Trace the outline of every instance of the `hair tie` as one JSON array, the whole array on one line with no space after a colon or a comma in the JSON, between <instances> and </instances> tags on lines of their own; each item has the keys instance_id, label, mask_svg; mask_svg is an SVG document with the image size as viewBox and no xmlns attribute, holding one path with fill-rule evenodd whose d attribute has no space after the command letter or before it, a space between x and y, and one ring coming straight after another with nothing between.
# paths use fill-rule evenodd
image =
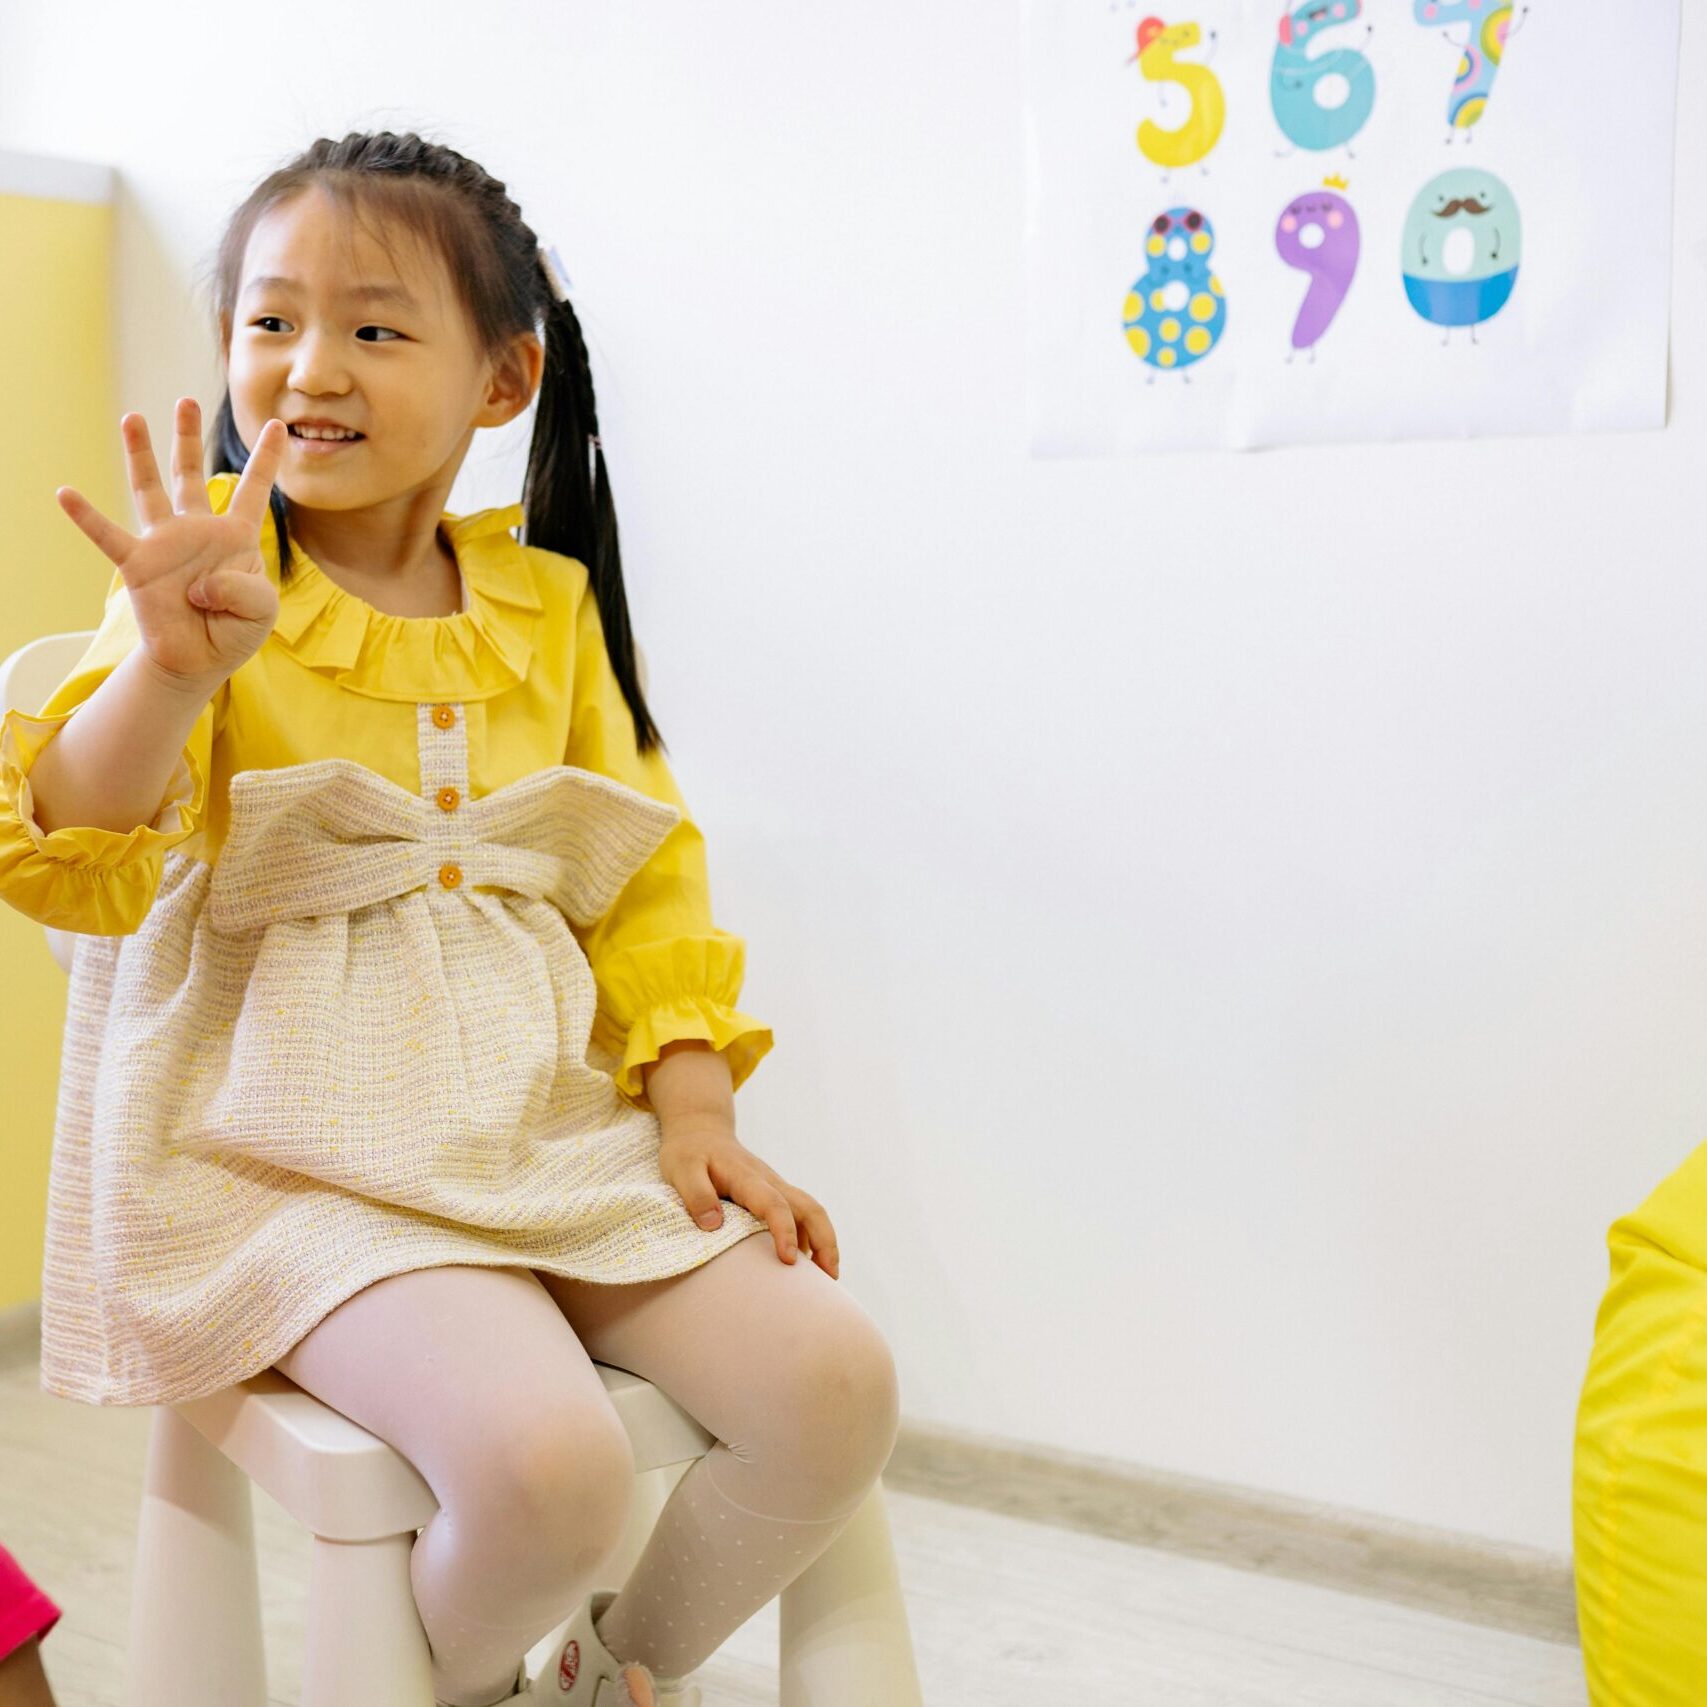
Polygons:
<instances>
[{"instance_id":1,"label":"hair tie","mask_svg":"<svg viewBox=\"0 0 1707 1707\"><path fill-rule=\"evenodd\" d=\"M570 296L570 280L555 247L539 243L538 248L540 263L546 274L556 301L567 301Z\"/></svg>"}]
</instances>

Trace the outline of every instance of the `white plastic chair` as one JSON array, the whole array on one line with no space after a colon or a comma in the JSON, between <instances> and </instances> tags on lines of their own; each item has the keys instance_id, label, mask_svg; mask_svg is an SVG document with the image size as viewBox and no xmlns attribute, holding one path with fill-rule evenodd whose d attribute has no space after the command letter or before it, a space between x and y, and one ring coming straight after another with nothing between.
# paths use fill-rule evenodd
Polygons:
<instances>
[{"instance_id":1,"label":"white plastic chair","mask_svg":"<svg viewBox=\"0 0 1707 1707\"><path fill-rule=\"evenodd\" d=\"M250 1483L258 1485L313 1534L301 1707L432 1707L430 1653L414 1602L409 1564L417 1532L439 1508L425 1481L401 1453L270 1369L209 1397L153 1409L134 1573L124 1697L128 1707L268 1707ZM780 1595L779 1707L923 1707L880 1480L826 1553ZM626 1535L601 1572L603 1588L621 1588L678 1478L715 1443L713 1437L654 1385L622 1368L595 1365L631 1442L637 1476ZM0 709L36 710L77 663L91 636L80 632L43 636L0 661ZM567 1608L562 1624L530 1650L530 1675L554 1658L575 1608ZM69 972L78 936L49 928L55 959Z\"/></svg>"}]
</instances>

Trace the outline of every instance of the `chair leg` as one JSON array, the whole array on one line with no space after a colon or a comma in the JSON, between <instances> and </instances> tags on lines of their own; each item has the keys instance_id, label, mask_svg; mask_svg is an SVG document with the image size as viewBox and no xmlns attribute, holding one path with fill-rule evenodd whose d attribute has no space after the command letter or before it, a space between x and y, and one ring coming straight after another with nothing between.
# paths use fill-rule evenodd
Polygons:
<instances>
[{"instance_id":1,"label":"chair leg","mask_svg":"<svg viewBox=\"0 0 1707 1707\"><path fill-rule=\"evenodd\" d=\"M433 1707L431 1652L414 1598L410 1562L417 1536L414 1530L370 1542L340 1542L317 1536L313 1540L300 1707Z\"/></svg>"},{"instance_id":2,"label":"chair leg","mask_svg":"<svg viewBox=\"0 0 1707 1707\"><path fill-rule=\"evenodd\" d=\"M249 1479L169 1405L154 1407L146 1464L133 1577L124 1697L128 1707L266 1707L268 1698Z\"/></svg>"},{"instance_id":3,"label":"chair leg","mask_svg":"<svg viewBox=\"0 0 1707 1707\"><path fill-rule=\"evenodd\" d=\"M922 1697L880 1480L828 1549L780 1595L780 1707L922 1707Z\"/></svg>"}]
</instances>

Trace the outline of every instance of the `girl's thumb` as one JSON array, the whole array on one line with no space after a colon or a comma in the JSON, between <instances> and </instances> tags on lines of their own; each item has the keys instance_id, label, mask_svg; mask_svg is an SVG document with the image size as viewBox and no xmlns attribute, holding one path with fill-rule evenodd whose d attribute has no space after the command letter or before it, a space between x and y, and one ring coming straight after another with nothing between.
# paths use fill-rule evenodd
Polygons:
<instances>
[{"instance_id":1,"label":"girl's thumb","mask_svg":"<svg viewBox=\"0 0 1707 1707\"><path fill-rule=\"evenodd\" d=\"M242 619L254 620L267 616L274 595L270 583L265 577L239 570L213 570L191 583L186 593L189 603L204 611L229 614Z\"/></svg>"}]
</instances>

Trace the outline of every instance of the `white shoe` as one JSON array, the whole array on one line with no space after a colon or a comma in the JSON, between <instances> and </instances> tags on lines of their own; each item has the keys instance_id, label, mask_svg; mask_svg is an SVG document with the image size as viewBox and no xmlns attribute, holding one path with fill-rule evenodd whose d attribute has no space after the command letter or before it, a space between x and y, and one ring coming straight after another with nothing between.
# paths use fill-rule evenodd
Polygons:
<instances>
[{"instance_id":1,"label":"white shoe","mask_svg":"<svg viewBox=\"0 0 1707 1707\"><path fill-rule=\"evenodd\" d=\"M616 1591L597 1591L586 1599L571 1622L556 1657L533 1683L529 1692L516 1699L533 1707L631 1707L636 1699L628 1684L643 1680L651 1686L651 1697L659 1707L701 1707L701 1691L692 1683L668 1690L658 1684L647 1667L637 1662L621 1663L606 1649L597 1632L596 1623L616 1597Z\"/></svg>"}]
</instances>

